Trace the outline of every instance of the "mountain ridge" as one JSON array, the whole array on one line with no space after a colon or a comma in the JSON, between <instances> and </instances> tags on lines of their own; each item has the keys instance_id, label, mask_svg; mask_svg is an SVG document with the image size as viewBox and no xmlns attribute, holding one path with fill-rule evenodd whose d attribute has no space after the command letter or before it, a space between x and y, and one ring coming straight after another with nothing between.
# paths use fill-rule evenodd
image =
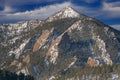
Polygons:
<instances>
[{"instance_id":1,"label":"mountain ridge","mask_svg":"<svg viewBox=\"0 0 120 80\"><path fill-rule=\"evenodd\" d=\"M13 31L14 35L9 36L4 32L7 31L9 35L11 33L8 28L1 30L0 39L1 40L0 44L2 44L0 47L0 54L1 58L0 63L0 68L2 69L6 69L17 73L18 74L22 72L23 73L27 75L30 74L34 76L37 80L41 79L42 80L50 80L51 77L58 78L55 76L61 76L67 73L72 70L76 70L82 67L88 66L93 67L95 67L103 65L111 65L118 64L120 60L120 55L119 57L120 49L120 32L104 24L98 20L78 13L71 8L65 8L59 12L55 14L54 14L47 19L43 21L36 20L29 23L29 25L24 28L22 28L20 33L18 34L17 35L17 30L13 28ZM11 27L8 25L4 26L2 27ZM12 43L9 41L15 39ZM23 32L26 28L27 31ZM77 15L73 15L74 12ZM29 27L33 27L31 28L29 30ZM16 40L16 37L20 37L18 38ZM13 36L13 38L10 37Z\"/></svg>"}]
</instances>

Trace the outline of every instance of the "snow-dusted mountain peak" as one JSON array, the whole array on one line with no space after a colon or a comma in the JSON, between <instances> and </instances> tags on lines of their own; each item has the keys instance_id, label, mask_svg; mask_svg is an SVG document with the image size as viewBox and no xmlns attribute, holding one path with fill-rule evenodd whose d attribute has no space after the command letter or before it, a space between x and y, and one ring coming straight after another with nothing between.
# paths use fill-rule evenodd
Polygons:
<instances>
[{"instance_id":1,"label":"snow-dusted mountain peak","mask_svg":"<svg viewBox=\"0 0 120 80\"><path fill-rule=\"evenodd\" d=\"M80 17L80 14L72 8L71 7L67 7L57 13L51 16L47 19L47 21L51 21L50 22L54 20L66 18L73 18Z\"/></svg>"},{"instance_id":2,"label":"snow-dusted mountain peak","mask_svg":"<svg viewBox=\"0 0 120 80\"><path fill-rule=\"evenodd\" d=\"M64 17L79 17L79 13L74 10L74 9L70 7L65 7L67 8L63 9L63 13Z\"/></svg>"}]
</instances>

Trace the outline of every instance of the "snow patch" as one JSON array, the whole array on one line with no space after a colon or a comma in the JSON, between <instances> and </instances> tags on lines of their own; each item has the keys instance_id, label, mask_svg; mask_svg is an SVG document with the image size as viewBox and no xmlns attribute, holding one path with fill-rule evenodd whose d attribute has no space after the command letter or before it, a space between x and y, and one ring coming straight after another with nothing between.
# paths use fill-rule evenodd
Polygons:
<instances>
[{"instance_id":1,"label":"snow patch","mask_svg":"<svg viewBox=\"0 0 120 80\"><path fill-rule=\"evenodd\" d=\"M75 55L73 58L73 62L70 63L68 67L69 68L73 66L77 60L77 57Z\"/></svg>"},{"instance_id":2,"label":"snow patch","mask_svg":"<svg viewBox=\"0 0 120 80\"><path fill-rule=\"evenodd\" d=\"M20 55L21 53L22 55L22 52L25 46L29 41L30 39L26 40L24 40L24 42L19 46L20 47L14 50L15 51L11 51L10 50L9 55L14 54L15 54L15 58L18 59Z\"/></svg>"},{"instance_id":3,"label":"snow patch","mask_svg":"<svg viewBox=\"0 0 120 80\"><path fill-rule=\"evenodd\" d=\"M3 29L4 30L2 31L7 30L6 36L11 37L11 36L14 37L12 36L23 34L21 33L29 31L35 28L39 25L40 25L41 21L36 20L32 20L30 21L26 21L20 22L13 24L2 24L4 25L0 26L2 30Z\"/></svg>"},{"instance_id":4,"label":"snow patch","mask_svg":"<svg viewBox=\"0 0 120 80\"><path fill-rule=\"evenodd\" d=\"M107 53L106 48L105 42L101 39L100 38L99 36L94 36L93 38L96 42L100 51L101 51L102 55L101 56L105 63L111 65L112 64L112 60L110 59L110 55Z\"/></svg>"},{"instance_id":5,"label":"snow patch","mask_svg":"<svg viewBox=\"0 0 120 80\"><path fill-rule=\"evenodd\" d=\"M119 76L118 74L112 74L112 79L110 80L118 80Z\"/></svg>"},{"instance_id":6,"label":"snow patch","mask_svg":"<svg viewBox=\"0 0 120 80\"><path fill-rule=\"evenodd\" d=\"M48 79L50 80L54 80L55 78L55 76L52 76Z\"/></svg>"},{"instance_id":7,"label":"snow patch","mask_svg":"<svg viewBox=\"0 0 120 80\"><path fill-rule=\"evenodd\" d=\"M83 30L82 29L81 22L81 20L80 20L75 23L69 28L68 27L68 32L72 32L72 30L77 29L79 31Z\"/></svg>"},{"instance_id":8,"label":"snow patch","mask_svg":"<svg viewBox=\"0 0 120 80\"><path fill-rule=\"evenodd\" d=\"M11 45L12 44L16 42L16 40L21 38L21 36L16 36L18 37L15 37L8 41Z\"/></svg>"},{"instance_id":9,"label":"snow patch","mask_svg":"<svg viewBox=\"0 0 120 80\"><path fill-rule=\"evenodd\" d=\"M64 35L65 32L61 34L58 38L53 41L46 55L45 61L47 64L48 66L49 62L50 62L54 64L56 64L56 60L59 54L57 53L59 52L58 49L58 44L59 44L61 40L63 35Z\"/></svg>"},{"instance_id":10,"label":"snow patch","mask_svg":"<svg viewBox=\"0 0 120 80\"><path fill-rule=\"evenodd\" d=\"M25 68L24 68L17 72L17 74L24 73L22 74L29 75L29 72L26 66Z\"/></svg>"}]
</instances>

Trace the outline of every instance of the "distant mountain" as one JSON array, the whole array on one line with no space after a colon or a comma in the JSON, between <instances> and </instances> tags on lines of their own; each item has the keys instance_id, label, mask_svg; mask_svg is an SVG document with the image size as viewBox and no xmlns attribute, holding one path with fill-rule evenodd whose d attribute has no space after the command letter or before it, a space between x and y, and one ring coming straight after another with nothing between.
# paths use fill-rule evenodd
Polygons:
<instances>
[{"instance_id":1,"label":"distant mountain","mask_svg":"<svg viewBox=\"0 0 120 80\"><path fill-rule=\"evenodd\" d=\"M114 70L115 66L113 67L111 65L116 65L120 63L120 31L118 31L106 25L98 20L77 12L77 11L70 7L67 7L55 14L42 21L36 20L21 22L14 24L2 24L0 27L0 59L0 68L2 69L6 69L10 71L15 72L18 74L22 72L26 75L30 74L36 78L36 80L62 80L57 78L65 76L63 77L67 78L63 80L87 80L91 75L87 75L87 77L85 77L85 71L82 75L82 79L80 77L80 75L76 75L77 79L73 77L69 78L68 77L75 72L80 70L81 71L82 69L88 72L87 69L92 70L92 68L96 67L95 72L108 69L109 72L111 67L111 72L110 76L114 75ZM106 80L105 78L103 79L100 78L101 72L99 75L98 73L99 79L97 80ZM96 73L94 76L89 79L96 80L95 75L96 77ZM104 67L103 69L99 69L100 65ZM107 77L111 80L112 80L112 77ZM108 65L107 68L103 65ZM116 76L119 73L115 73Z\"/></svg>"}]
</instances>

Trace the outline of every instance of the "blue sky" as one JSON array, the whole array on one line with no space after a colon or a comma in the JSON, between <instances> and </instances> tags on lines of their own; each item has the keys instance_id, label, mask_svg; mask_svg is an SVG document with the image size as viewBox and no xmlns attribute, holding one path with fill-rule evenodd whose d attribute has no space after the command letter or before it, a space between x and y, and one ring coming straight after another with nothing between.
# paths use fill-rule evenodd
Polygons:
<instances>
[{"instance_id":1,"label":"blue sky","mask_svg":"<svg viewBox=\"0 0 120 80\"><path fill-rule=\"evenodd\" d=\"M106 24L111 25L119 25L120 23L120 0L0 0L0 23L8 23L21 21L25 20L38 19L42 20L47 18L47 17L60 10L68 6L70 6L74 8L79 12L87 15L98 19Z\"/></svg>"}]
</instances>

